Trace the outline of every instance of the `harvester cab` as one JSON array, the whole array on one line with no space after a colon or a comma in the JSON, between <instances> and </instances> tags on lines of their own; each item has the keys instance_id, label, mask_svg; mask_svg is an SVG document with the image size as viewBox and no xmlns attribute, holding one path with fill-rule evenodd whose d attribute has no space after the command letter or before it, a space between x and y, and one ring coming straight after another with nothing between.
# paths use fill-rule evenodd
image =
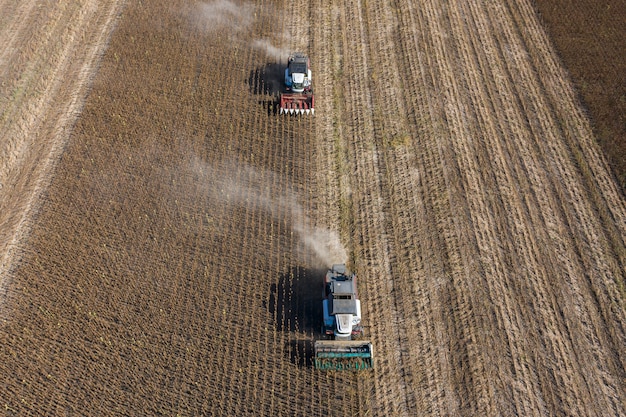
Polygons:
<instances>
[{"instance_id":1,"label":"harvester cab","mask_svg":"<svg viewBox=\"0 0 626 417\"><path fill-rule=\"evenodd\" d=\"M322 333L332 340L319 340L315 342L315 365L317 369L330 370L360 370L373 368L374 362L373 347L371 342L366 340L360 340L363 335L363 328L361 324L361 310L360 301L357 296L356 275L349 272L344 264L336 264L326 273L324 281L323 304L323 320Z\"/></svg>"},{"instance_id":2,"label":"harvester cab","mask_svg":"<svg viewBox=\"0 0 626 417\"><path fill-rule=\"evenodd\" d=\"M285 70L284 79L284 90L280 96L280 114L314 114L314 99L312 87L312 76L309 59L305 54L299 53L293 53L288 60L288 65Z\"/></svg>"}]
</instances>

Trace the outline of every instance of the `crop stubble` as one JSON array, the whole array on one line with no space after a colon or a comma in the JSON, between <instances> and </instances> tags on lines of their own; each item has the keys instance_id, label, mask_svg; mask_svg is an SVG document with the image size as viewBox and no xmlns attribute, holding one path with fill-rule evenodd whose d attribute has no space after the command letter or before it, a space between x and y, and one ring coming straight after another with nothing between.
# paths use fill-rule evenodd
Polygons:
<instances>
[{"instance_id":1,"label":"crop stubble","mask_svg":"<svg viewBox=\"0 0 626 417\"><path fill-rule=\"evenodd\" d=\"M228 3L152 2L148 5L129 4L105 54L100 71L59 166L5 299L13 314L3 322L2 374L10 376L1 397L7 411L91 414L360 415L624 415L624 321L625 210L573 95L528 2L351 1L309 2L307 7L292 8L288 2ZM338 230L359 276L367 332L377 350L376 370L371 374L327 373L311 370L308 355L318 331L320 268L327 266L308 249L302 234L319 227ZM261 84L271 82L263 64L273 61L252 45L257 38L288 39L286 47L310 52L313 64L317 108L315 118L274 118Z\"/></svg>"},{"instance_id":2,"label":"crop stubble","mask_svg":"<svg viewBox=\"0 0 626 417\"><path fill-rule=\"evenodd\" d=\"M75 2L70 5L40 5L33 1L23 2L4 1L0 7L3 11L1 36L3 40L3 48L0 52L0 106L2 110L0 121L0 235L0 275L6 276L14 261L19 258L19 246L29 226L28 220L36 213L37 198L46 187L50 176L68 138L71 127L81 107L89 83L121 7L121 2L110 2L104 6L92 1Z\"/></svg>"},{"instance_id":3,"label":"crop stubble","mask_svg":"<svg viewBox=\"0 0 626 417\"><path fill-rule=\"evenodd\" d=\"M386 375L387 359L401 364L402 372L390 372L397 380L389 385L405 394L376 391L379 413L402 412L403 405L422 413L463 414L554 414L601 415L608 411L623 415L623 363L618 354L623 341L624 202L608 179L606 167L593 144L589 128L575 104L574 96L528 4L520 1L486 6L476 2L376 4L348 3L339 24L348 35L332 49L344 51L341 78L348 85L345 89L344 128L356 167L351 184L357 226L361 224L363 248L356 251L360 272L375 279L368 281L367 317L377 317L373 336L379 349L380 375ZM376 337L390 317L401 331L381 330L387 341ZM396 48L389 48L385 36L396 31ZM376 295L381 296L384 311L377 311ZM385 398L394 398L393 406L384 407ZM404 139L404 129L410 129L410 143ZM396 10L395 16L385 18L387 10ZM365 36L368 42L348 43ZM398 110L407 120L398 122Z\"/></svg>"}]
</instances>

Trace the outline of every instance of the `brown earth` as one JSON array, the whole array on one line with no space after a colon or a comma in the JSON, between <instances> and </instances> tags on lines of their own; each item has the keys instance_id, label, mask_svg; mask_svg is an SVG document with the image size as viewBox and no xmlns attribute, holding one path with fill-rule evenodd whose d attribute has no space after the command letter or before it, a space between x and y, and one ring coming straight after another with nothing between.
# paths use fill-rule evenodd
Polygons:
<instances>
[{"instance_id":1,"label":"brown earth","mask_svg":"<svg viewBox=\"0 0 626 417\"><path fill-rule=\"evenodd\" d=\"M37 211L40 196L47 187L51 175L68 140L74 123L80 111L89 85L97 69L97 64L106 45L120 7L118 2L102 5L95 1L81 1L66 5L42 4L36 1L5 1L0 2L0 38L2 47L0 55L0 168L0 287L3 292L13 264L20 260L16 251L31 226L30 222Z\"/></svg>"},{"instance_id":2,"label":"brown earth","mask_svg":"<svg viewBox=\"0 0 626 417\"><path fill-rule=\"evenodd\" d=\"M588 120L530 1L381 1L312 1L294 9L292 2L163 1L98 4L86 1L72 8L49 5L43 8L6 0L15 18L3 17L0 37L16 47L4 48L0 68L11 85L2 91L3 106L41 121L17 127L5 114L2 133L16 128L14 149L42 148L29 158L7 149L3 174L3 230L1 369L5 379L0 399L5 415L564 415L589 416L626 415L624 275L626 260L626 203L601 154ZM319 335L321 279L325 266L345 260L359 273L366 330L376 349L376 370L359 374L315 371L310 364L311 343ZM308 50L313 63L317 115L305 119L275 116L273 102L286 50ZM65 53L77 59L57 60L45 53L69 45L55 31L85 31ZM99 18L88 25L66 17L81 10ZM35 52L15 58L30 38ZM65 78L54 87L54 74L82 74ZM28 82L35 75L43 78L39 85ZM28 35L34 25L42 34Z\"/></svg>"},{"instance_id":3,"label":"brown earth","mask_svg":"<svg viewBox=\"0 0 626 417\"><path fill-rule=\"evenodd\" d=\"M562 0L535 0L538 10L551 38L573 81L582 101L590 116L594 133L624 193L626 193L626 79L626 0L578 0L574 1Z\"/></svg>"}]
</instances>

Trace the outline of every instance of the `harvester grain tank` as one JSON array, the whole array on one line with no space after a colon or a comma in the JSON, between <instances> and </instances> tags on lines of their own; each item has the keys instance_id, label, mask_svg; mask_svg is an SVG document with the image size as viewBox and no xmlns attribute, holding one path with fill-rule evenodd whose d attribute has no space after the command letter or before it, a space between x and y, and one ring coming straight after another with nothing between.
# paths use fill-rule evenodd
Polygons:
<instances>
[{"instance_id":1,"label":"harvester grain tank","mask_svg":"<svg viewBox=\"0 0 626 417\"><path fill-rule=\"evenodd\" d=\"M372 343L367 340L361 340L363 336L363 328L361 324L361 306L357 294L356 275L349 272L344 264L336 264L326 273L324 281L323 304L323 320L322 333L332 340L319 340L315 342L315 368L326 370L360 370L374 368L374 356Z\"/></svg>"},{"instance_id":2,"label":"harvester grain tank","mask_svg":"<svg viewBox=\"0 0 626 417\"><path fill-rule=\"evenodd\" d=\"M309 57L302 53L293 53L288 60L288 65L285 70L284 79L284 90L280 96L280 114L314 114L314 97L312 87L312 76Z\"/></svg>"}]
</instances>

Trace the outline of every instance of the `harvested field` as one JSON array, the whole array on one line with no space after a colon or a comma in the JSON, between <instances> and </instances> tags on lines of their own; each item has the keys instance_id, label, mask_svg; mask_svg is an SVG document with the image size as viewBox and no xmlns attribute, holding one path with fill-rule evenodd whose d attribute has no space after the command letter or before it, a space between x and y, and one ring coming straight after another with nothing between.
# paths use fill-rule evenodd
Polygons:
<instances>
[{"instance_id":1,"label":"harvested field","mask_svg":"<svg viewBox=\"0 0 626 417\"><path fill-rule=\"evenodd\" d=\"M2 236L1 372L5 381L0 397L6 415L310 415L593 416L626 415L625 327L626 204L600 153L588 121L529 0L505 1L312 1L297 9L287 1L155 1L99 6L86 1L81 9L102 17L83 36L99 40L67 51L83 57L66 61L83 69L83 77L64 78L55 88L49 72L66 68L37 52L22 58L43 79L41 88L27 83L28 70L6 64L17 50L3 49L0 70L16 83L0 97L16 113L29 106L9 97L18 93L38 107L42 124L14 125L3 115L1 131L20 130L15 148L42 147L28 159L8 156L26 152L3 148L3 184L24 182L24 192L3 185ZM376 349L376 370L363 373L320 372L311 367L312 341L319 336L321 280L326 266L347 260L359 275L366 331ZM317 109L314 117L277 117L273 102L287 52L302 49L311 55ZM56 6L41 12L5 0L19 18L2 20L0 39L26 43L28 23L71 12ZM55 39L51 22L47 33L34 39ZM60 93L43 100L39 88ZM52 108L72 109L71 114L48 113ZM47 51L46 44L35 42L34 50Z\"/></svg>"},{"instance_id":2,"label":"harvested field","mask_svg":"<svg viewBox=\"0 0 626 417\"><path fill-rule=\"evenodd\" d=\"M4 287L4 281L12 264L18 256L15 251L29 226L29 220L37 210L39 196L47 186L51 174L68 140L72 126L82 106L85 95L120 9L119 1L100 6L96 1L80 1L67 5L42 5L35 1L6 1L0 2L0 38L2 45L0 57L0 179L0 287Z\"/></svg>"}]
</instances>

